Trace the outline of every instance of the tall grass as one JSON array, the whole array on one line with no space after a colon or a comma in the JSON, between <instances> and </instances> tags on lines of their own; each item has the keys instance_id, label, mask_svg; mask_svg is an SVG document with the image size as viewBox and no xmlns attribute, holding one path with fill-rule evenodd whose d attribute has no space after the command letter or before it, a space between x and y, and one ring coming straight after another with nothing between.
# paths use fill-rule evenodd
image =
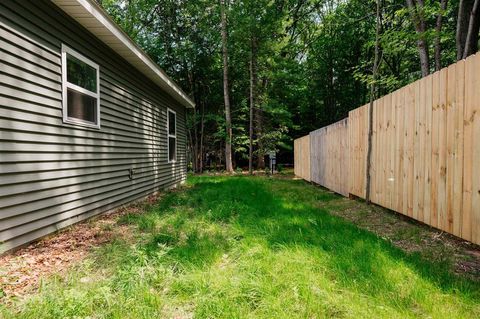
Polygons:
<instances>
[{"instance_id":1,"label":"tall grass","mask_svg":"<svg viewBox=\"0 0 480 319\"><path fill-rule=\"evenodd\" d=\"M118 222L132 225L134 239L124 240L120 238L95 251L89 259L70 272L49 280L43 284L39 293L11 309L1 308L0 313L5 318L275 318L407 318L422 317L445 318L480 318L480 287L451 273L447 263L425 260L418 254L406 254L380 238L328 213L332 209L340 209L346 202L336 196L299 181L244 177L191 177L185 189L167 193L158 203L140 215L127 215Z\"/></svg>"}]
</instances>

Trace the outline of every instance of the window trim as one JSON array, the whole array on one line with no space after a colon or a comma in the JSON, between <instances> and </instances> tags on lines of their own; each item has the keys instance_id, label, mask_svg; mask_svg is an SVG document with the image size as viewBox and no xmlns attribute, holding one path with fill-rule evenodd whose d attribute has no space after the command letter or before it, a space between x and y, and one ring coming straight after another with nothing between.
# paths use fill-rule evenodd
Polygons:
<instances>
[{"instance_id":1,"label":"window trim","mask_svg":"<svg viewBox=\"0 0 480 319\"><path fill-rule=\"evenodd\" d=\"M99 65L81 54L62 43L61 48L62 74L62 101L63 119L63 123L99 129L101 128L100 123L100 70ZM72 56L88 65L96 70L96 77L97 91L96 93L83 88L67 81L67 54ZM86 121L68 116L68 99L67 90L70 89L97 99L96 114L96 123Z\"/></svg>"},{"instance_id":2,"label":"window trim","mask_svg":"<svg viewBox=\"0 0 480 319\"><path fill-rule=\"evenodd\" d=\"M167 159L168 163L175 163L177 160L177 115L175 111L169 108L167 108ZM173 113L175 116L175 134L170 134L169 125L169 113ZM174 160L170 160L170 145L169 140L171 137L175 139L175 158Z\"/></svg>"}]
</instances>

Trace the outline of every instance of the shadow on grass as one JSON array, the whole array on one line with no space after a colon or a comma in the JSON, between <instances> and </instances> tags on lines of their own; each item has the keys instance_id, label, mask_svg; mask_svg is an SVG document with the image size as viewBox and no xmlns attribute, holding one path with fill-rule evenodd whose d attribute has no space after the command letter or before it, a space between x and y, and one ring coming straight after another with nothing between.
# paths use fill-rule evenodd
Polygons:
<instances>
[{"instance_id":1,"label":"shadow on grass","mask_svg":"<svg viewBox=\"0 0 480 319\"><path fill-rule=\"evenodd\" d=\"M373 296L397 293L396 281L403 276L414 276L420 278L425 284L433 286L449 294L461 295L462 299L474 302L479 300L479 289L473 282L456 276L450 272L447 265L422 259L419 254L407 254L374 234L359 228L347 221L328 214L328 202L334 202L339 196L306 185L300 181L276 180L242 177L228 178L194 177L192 187L183 192L173 192L166 195L150 213L171 222L159 228L148 227L152 232L152 239L142 247L151 256L155 256L157 250L168 248L167 258L186 267L207 267L241 241L264 241L272 251L294 248L305 250L328 264L330 278L347 287L358 289L364 293ZM407 305L415 305L415 294L410 294L401 300ZM316 208L314 204L319 200L326 202L325 208ZM148 214L132 221L142 226L141 218L149 218Z\"/></svg>"}]
</instances>

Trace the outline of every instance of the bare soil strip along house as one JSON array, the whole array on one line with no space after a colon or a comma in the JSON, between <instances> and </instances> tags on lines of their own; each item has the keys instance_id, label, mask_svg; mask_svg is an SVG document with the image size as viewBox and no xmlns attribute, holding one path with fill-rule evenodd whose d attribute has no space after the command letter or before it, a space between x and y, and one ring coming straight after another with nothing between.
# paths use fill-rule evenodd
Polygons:
<instances>
[{"instance_id":1,"label":"bare soil strip along house","mask_svg":"<svg viewBox=\"0 0 480 319\"><path fill-rule=\"evenodd\" d=\"M108 16L93 0L13 1L0 1L0 197L0 254L72 224L182 182L186 179L186 108L194 108L194 103Z\"/></svg>"}]
</instances>

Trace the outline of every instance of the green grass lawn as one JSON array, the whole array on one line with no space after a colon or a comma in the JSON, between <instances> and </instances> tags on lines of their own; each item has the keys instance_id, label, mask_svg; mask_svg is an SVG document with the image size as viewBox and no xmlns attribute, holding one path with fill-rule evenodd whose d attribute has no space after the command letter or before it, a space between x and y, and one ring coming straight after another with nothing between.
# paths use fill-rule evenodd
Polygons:
<instances>
[{"instance_id":1,"label":"green grass lawn","mask_svg":"<svg viewBox=\"0 0 480 319\"><path fill-rule=\"evenodd\" d=\"M340 218L329 214L331 210L342 209L349 201L301 181L255 177L202 177L190 177L186 187L165 194L157 204L145 208L145 214L127 214L119 222L131 225L131 234L96 249L88 259L67 273L50 279L43 284L39 293L8 309L0 305L0 316L7 318L262 318L480 318L480 289L479 284L453 275L447 263L426 260L418 254L406 254L388 242Z\"/></svg>"}]
</instances>

